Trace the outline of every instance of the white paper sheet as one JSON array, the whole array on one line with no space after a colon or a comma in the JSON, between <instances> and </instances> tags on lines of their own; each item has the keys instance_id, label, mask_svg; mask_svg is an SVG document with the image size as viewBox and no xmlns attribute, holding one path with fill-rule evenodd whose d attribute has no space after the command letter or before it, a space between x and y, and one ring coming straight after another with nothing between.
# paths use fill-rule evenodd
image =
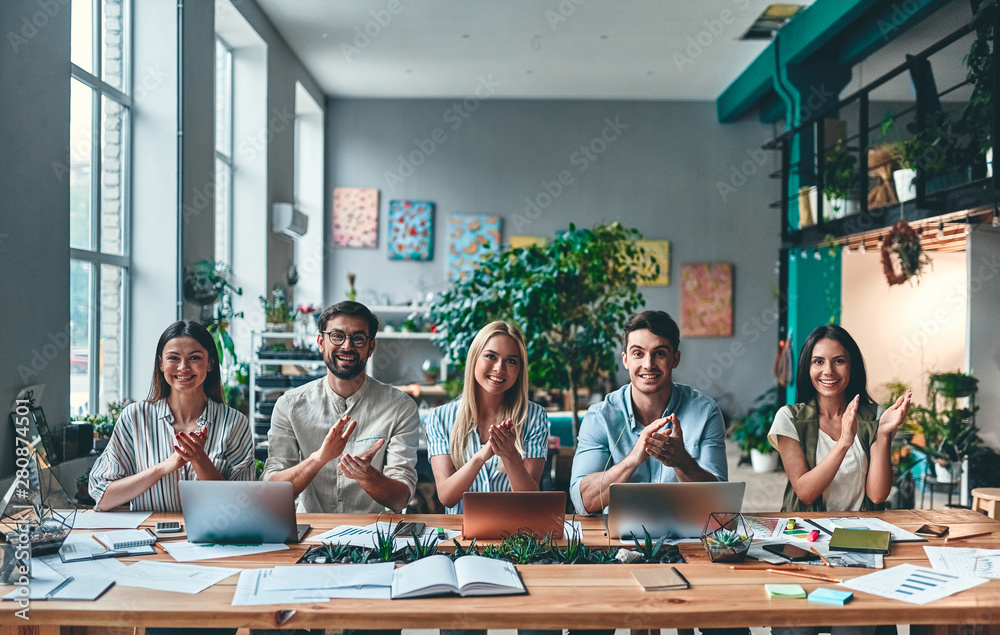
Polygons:
<instances>
[{"instance_id":1,"label":"white paper sheet","mask_svg":"<svg viewBox=\"0 0 1000 635\"><path fill-rule=\"evenodd\" d=\"M327 542L338 544L345 544L353 546L372 548L377 544L377 533L374 524L366 527L347 525L339 526L315 536L308 538L306 542L318 543ZM394 550L402 549L413 543L412 537L408 538L393 538Z\"/></svg>"},{"instance_id":2,"label":"white paper sheet","mask_svg":"<svg viewBox=\"0 0 1000 635\"><path fill-rule=\"evenodd\" d=\"M178 541L159 543L162 548L178 562L191 562L210 559L233 557L257 554L290 549L287 545L280 543L267 543L259 545L222 545L210 543L191 543L187 541Z\"/></svg>"},{"instance_id":3,"label":"white paper sheet","mask_svg":"<svg viewBox=\"0 0 1000 635\"><path fill-rule=\"evenodd\" d=\"M922 605L951 595L987 582L986 578L954 575L926 567L920 567L910 564L903 564L898 566L855 578L841 583L844 587L910 603Z\"/></svg>"},{"instance_id":4,"label":"white paper sheet","mask_svg":"<svg viewBox=\"0 0 1000 635\"><path fill-rule=\"evenodd\" d=\"M53 568L40 558L32 559L31 570L31 577L28 587L30 593L26 596L20 595L20 589L16 589L2 598L6 600L25 599L32 600L73 600L90 601L95 600L103 594L115 581L111 578L106 577L98 578L79 576L67 576ZM60 562L58 556L54 556L56 562Z\"/></svg>"},{"instance_id":5,"label":"white paper sheet","mask_svg":"<svg viewBox=\"0 0 1000 635\"><path fill-rule=\"evenodd\" d=\"M308 592L282 591L262 591L261 584L273 575L274 569L252 569L241 571L232 602L232 606L271 605L277 605L295 603L326 602L329 598L321 594Z\"/></svg>"},{"instance_id":6,"label":"white paper sheet","mask_svg":"<svg viewBox=\"0 0 1000 635\"><path fill-rule=\"evenodd\" d=\"M33 563L42 562L61 575L66 576L73 576L77 578L90 578L114 580L117 575L125 570L128 566L115 558L90 559L72 562L63 562L58 554L33 558Z\"/></svg>"},{"instance_id":7,"label":"white paper sheet","mask_svg":"<svg viewBox=\"0 0 1000 635\"><path fill-rule=\"evenodd\" d=\"M923 546L932 567L936 570L949 572L958 575L972 575L989 578L1000 578L1000 550L989 549L941 547Z\"/></svg>"},{"instance_id":8,"label":"white paper sheet","mask_svg":"<svg viewBox=\"0 0 1000 635\"><path fill-rule=\"evenodd\" d=\"M261 582L261 591L322 590L374 586L384 586L387 590L391 585L395 563L326 565L276 566L272 574Z\"/></svg>"},{"instance_id":9,"label":"white paper sheet","mask_svg":"<svg viewBox=\"0 0 1000 635\"><path fill-rule=\"evenodd\" d=\"M173 591L191 594L195 594L239 572L239 568L212 567L201 565L193 565L148 561L141 561L130 566L116 577L116 581L119 585L165 591Z\"/></svg>"},{"instance_id":10,"label":"white paper sheet","mask_svg":"<svg viewBox=\"0 0 1000 635\"><path fill-rule=\"evenodd\" d=\"M59 553L60 558L65 562L84 561L94 558L119 557L127 555L149 555L156 552L151 545L136 547L129 549L117 551L111 551L95 539L93 533L71 533L66 538L60 548Z\"/></svg>"},{"instance_id":11,"label":"white paper sheet","mask_svg":"<svg viewBox=\"0 0 1000 635\"><path fill-rule=\"evenodd\" d=\"M101 512L85 511L77 513L74 523L74 529L135 529L150 516L152 512Z\"/></svg>"}]
</instances>

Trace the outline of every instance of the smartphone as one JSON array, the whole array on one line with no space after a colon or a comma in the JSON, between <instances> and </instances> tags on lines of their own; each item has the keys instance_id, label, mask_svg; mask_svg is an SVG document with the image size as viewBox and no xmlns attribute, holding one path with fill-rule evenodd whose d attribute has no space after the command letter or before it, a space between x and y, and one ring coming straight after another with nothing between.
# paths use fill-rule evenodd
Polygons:
<instances>
[{"instance_id":1,"label":"smartphone","mask_svg":"<svg viewBox=\"0 0 1000 635\"><path fill-rule=\"evenodd\" d=\"M155 525L155 531L158 533L173 533L180 532L182 528L180 521L158 521Z\"/></svg>"},{"instance_id":2,"label":"smartphone","mask_svg":"<svg viewBox=\"0 0 1000 635\"><path fill-rule=\"evenodd\" d=\"M799 547L791 544L767 544L762 547L767 551L783 557L791 561L804 561L818 559L817 555Z\"/></svg>"},{"instance_id":3,"label":"smartphone","mask_svg":"<svg viewBox=\"0 0 1000 635\"><path fill-rule=\"evenodd\" d=\"M917 536L926 537L941 537L948 533L949 529L947 526L927 524L925 524L914 532Z\"/></svg>"},{"instance_id":4,"label":"smartphone","mask_svg":"<svg viewBox=\"0 0 1000 635\"><path fill-rule=\"evenodd\" d=\"M410 537L414 532L419 536L423 531L425 527L425 523L401 522L394 528L393 537Z\"/></svg>"}]
</instances>

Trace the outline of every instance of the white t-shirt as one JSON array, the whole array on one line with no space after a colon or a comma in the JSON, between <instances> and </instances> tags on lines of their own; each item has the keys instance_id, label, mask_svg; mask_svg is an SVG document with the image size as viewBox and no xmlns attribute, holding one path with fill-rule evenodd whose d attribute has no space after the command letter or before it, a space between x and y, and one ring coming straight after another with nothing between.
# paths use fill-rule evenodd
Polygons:
<instances>
[{"instance_id":1,"label":"white t-shirt","mask_svg":"<svg viewBox=\"0 0 1000 635\"><path fill-rule=\"evenodd\" d=\"M868 468L868 460L859 438L855 437L853 444L846 454L834 478L822 495L827 511L860 511L864 499ZM800 441L791 419L788 407L784 405L778 412L768 434L768 440L774 449L778 449L777 436L784 436ZM827 434L819 429L815 456L816 464L820 463L829 453L837 443Z\"/></svg>"}]
</instances>

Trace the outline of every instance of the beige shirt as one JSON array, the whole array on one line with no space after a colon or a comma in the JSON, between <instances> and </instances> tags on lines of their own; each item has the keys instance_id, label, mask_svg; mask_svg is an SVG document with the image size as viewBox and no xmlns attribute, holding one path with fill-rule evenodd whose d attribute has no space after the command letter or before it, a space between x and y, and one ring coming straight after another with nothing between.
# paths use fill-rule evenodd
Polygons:
<instances>
[{"instance_id":1,"label":"beige shirt","mask_svg":"<svg viewBox=\"0 0 1000 635\"><path fill-rule=\"evenodd\" d=\"M858 436L846 454L834 478L822 495L824 505L828 511L856 511L861 509L866 490L868 463L865 451ZM798 435L789 415L787 406L779 409L768 435L768 439L773 448L778 449L777 436L785 436L799 441ZM817 465L832 451L836 443L827 433L819 429L815 457Z\"/></svg>"},{"instance_id":2,"label":"beige shirt","mask_svg":"<svg viewBox=\"0 0 1000 635\"><path fill-rule=\"evenodd\" d=\"M387 441L372 459L372 466L388 477L406 484L412 496L416 481L416 464L419 429L418 409L412 398L394 388L367 376L360 389L346 400L332 391L325 377L288 391L278 399L273 410L269 435L269 453L261 480L268 480L271 474L292 467L320 448L329 429L345 413L358 423L348 441L344 453L360 456L381 438ZM299 497L299 510L308 513L378 513L386 509L367 494L358 482L343 475L338 468L338 460L326 464Z\"/></svg>"}]
</instances>

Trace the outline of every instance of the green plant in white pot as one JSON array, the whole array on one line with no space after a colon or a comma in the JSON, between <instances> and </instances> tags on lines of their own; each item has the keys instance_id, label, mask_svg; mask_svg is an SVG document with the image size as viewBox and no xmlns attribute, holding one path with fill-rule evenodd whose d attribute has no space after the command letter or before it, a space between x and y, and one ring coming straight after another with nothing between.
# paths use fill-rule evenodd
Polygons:
<instances>
[{"instance_id":1,"label":"green plant in white pot","mask_svg":"<svg viewBox=\"0 0 1000 635\"><path fill-rule=\"evenodd\" d=\"M779 456L767 439L767 434L773 422L778 409L776 396L777 388L773 387L756 398L753 407L743 416L735 418L730 426L729 433L743 451L749 454L754 471L760 473L773 472L777 467Z\"/></svg>"}]
</instances>

